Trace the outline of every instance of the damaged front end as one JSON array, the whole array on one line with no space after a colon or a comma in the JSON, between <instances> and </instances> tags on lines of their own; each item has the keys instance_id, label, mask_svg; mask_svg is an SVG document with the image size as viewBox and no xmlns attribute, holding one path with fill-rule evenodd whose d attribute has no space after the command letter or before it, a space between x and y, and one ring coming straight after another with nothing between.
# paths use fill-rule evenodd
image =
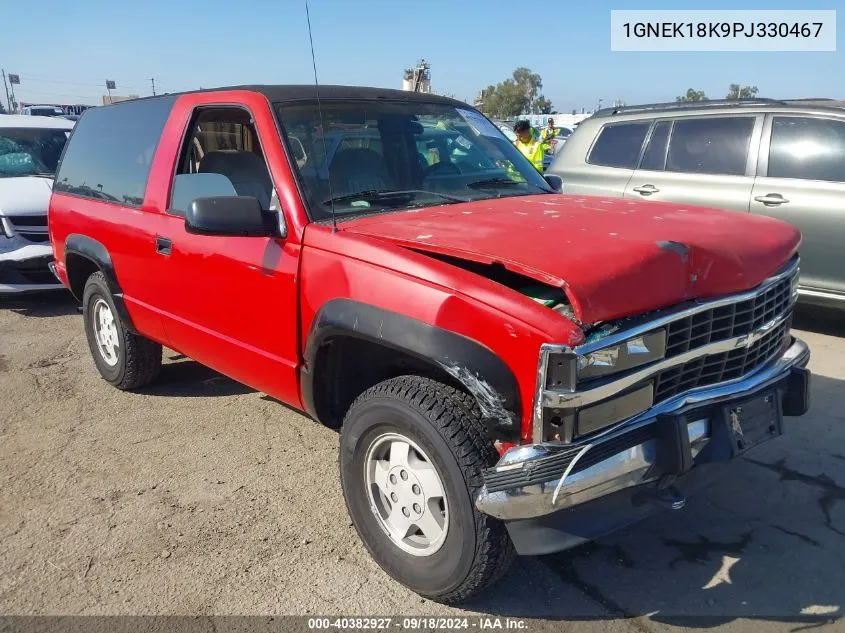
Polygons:
<instances>
[{"instance_id":1,"label":"damaged front end","mask_svg":"<svg viewBox=\"0 0 845 633\"><path fill-rule=\"evenodd\" d=\"M53 254L48 235L46 216L10 216L0 215L0 294L8 294L63 289L62 285L48 267L53 260Z\"/></svg>"},{"instance_id":2,"label":"damaged front end","mask_svg":"<svg viewBox=\"0 0 845 633\"><path fill-rule=\"evenodd\" d=\"M722 469L713 467L782 432L782 416L803 415L808 407L808 347L789 333L797 294L798 262L796 257L780 272L750 291L707 301L696 301L636 318L583 328L587 340L577 347L549 344L541 348L533 413L533 444L511 448L494 467L485 471L485 485L477 499L478 509L505 521L519 552L535 554L561 550L636 520L656 507L681 507L685 495Z\"/></svg>"}]
</instances>

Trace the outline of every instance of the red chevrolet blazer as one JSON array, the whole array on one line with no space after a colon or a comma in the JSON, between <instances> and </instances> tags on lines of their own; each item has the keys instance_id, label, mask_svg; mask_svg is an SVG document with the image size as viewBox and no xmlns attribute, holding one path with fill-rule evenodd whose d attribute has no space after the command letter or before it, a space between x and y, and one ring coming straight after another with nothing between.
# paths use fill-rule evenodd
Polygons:
<instances>
[{"instance_id":1,"label":"red chevrolet blazer","mask_svg":"<svg viewBox=\"0 0 845 633\"><path fill-rule=\"evenodd\" d=\"M76 124L58 169L48 216L55 274L82 303L84 330L101 377L120 389L141 389L157 377L165 345L340 429L340 479L349 513L363 543L386 572L421 595L445 602L460 602L501 577L515 553L536 554L564 550L664 508L681 509L688 494L716 477L734 457L783 432L783 416L800 416L808 410L808 347L789 333L796 294L800 233L792 226L773 219L711 209L678 208L669 204L565 195L565 182L539 174L488 118L462 102L427 94L342 86L248 86L151 97L87 110Z\"/></svg>"}]
</instances>

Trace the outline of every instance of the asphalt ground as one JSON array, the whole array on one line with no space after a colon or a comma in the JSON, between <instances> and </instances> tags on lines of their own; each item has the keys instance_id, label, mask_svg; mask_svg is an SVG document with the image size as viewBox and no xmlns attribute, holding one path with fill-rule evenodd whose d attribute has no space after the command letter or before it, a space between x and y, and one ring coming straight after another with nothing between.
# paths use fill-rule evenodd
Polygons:
<instances>
[{"instance_id":1,"label":"asphalt ground","mask_svg":"<svg viewBox=\"0 0 845 633\"><path fill-rule=\"evenodd\" d=\"M270 398L166 349L163 374L155 384L136 393L120 392L98 378L75 305L65 293L0 301L0 615L293 615L388 616L457 615L480 627L483 618L511 618L526 630L651 631L674 627L734 631L794 631L818 627L845 630L841 620L845 589L845 318L833 311L799 308L795 331L812 347L812 410L806 417L786 419L786 435L759 447L732 465L721 481L677 512L660 514L630 528L567 553L519 559L501 583L457 610L422 599L389 578L369 557L352 528L341 497L337 468L337 434ZM198 620L217 630L222 620Z\"/></svg>"}]
</instances>

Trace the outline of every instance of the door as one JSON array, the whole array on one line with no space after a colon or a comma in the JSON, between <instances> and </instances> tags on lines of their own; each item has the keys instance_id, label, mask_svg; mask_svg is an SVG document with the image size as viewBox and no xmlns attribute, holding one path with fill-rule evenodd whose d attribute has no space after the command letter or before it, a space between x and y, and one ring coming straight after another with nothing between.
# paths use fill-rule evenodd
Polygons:
<instances>
[{"instance_id":1,"label":"door","mask_svg":"<svg viewBox=\"0 0 845 633\"><path fill-rule=\"evenodd\" d=\"M650 132L647 144L639 164L625 190L625 198L662 201L747 212L752 187L763 120L762 116L749 115L731 116L700 116L657 121Z\"/></svg>"},{"instance_id":2,"label":"door","mask_svg":"<svg viewBox=\"0 0 845 633\"><path fill-rule=\"evenodd\" d=\"M603 126L591 148L582 145L587 135L581 136L575 135L567 142L567 146L550 168L550 172L563 178L565 194L601 195L605 196L622 197L626 187L634 172L647 134L651 125L651 121L633 121L608 124Z\"/></svg>"},{"instance_id":3,"label":"door","mask_svg":"<svg viewBox=\"0 0 845 633\"><path fill-rule=\"evenodd\" d=\"M267 212L277 215L281 235L285 235L285 224L263 148L268 140L260 138L250 112L239 106L214 106L195 109L185 133L172 183L166 223L160 227L155 246L162 276L158 282L170 288L163 317L170 345L187 356L288 403L299 403L296 372L298 362L296 277L299 247L288 244L283 237L237 237L190 234L183 223L186 210L195 198L238 195L256 197Z\"/></svg>"},{"instance_id":4,"label":"door","mask_svg":"<svg viewBox=\"0 0 845 633\"><path fill-rule=\"evenodd\" d=\"M845 301L845 267L842 254L845 243L845 118L792 115L771 115L767 118L758 176L752 190L751 211L788 221L802 232L800 285L803 292L810 295L826 294Z\"/></svg>"}]
</instances>

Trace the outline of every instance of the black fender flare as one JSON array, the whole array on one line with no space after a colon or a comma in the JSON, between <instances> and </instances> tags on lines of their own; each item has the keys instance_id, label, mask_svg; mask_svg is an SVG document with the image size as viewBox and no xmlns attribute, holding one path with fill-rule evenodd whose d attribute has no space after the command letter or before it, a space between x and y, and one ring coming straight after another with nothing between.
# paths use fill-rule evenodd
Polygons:
<instances>
[{"instance_id":1,"label":"black fender flare","mask_svg":"<svg viewBox=\"0 0 845 633\"><path fill-rule=\"evenodd\" d=\"M315 418L314 383L314 370L319 349L334 336L346 336L362 339L412 355L442 370L464 386L477 402L488 428L518 435L521 421L519 386L515 376L506 363L489 348L474 340L416 319L371 305L347 299L334 299L325 303L314 317L306 339L301 385L304 408Z\"/></svg>"},{"instance_id":2,"label":"black fender flare","mask_svg":"<svg viewBox=\"0 0 845 633\"><path fill-rule=\"evenodd\" d=\"M103 273L107 283L120 319L125 328L137 335L137 331L126 308L122 289L119 285L110 253L102 243L88 236L80 234L71 234L66 237L64 251L68 278L72 275L68 261L68 255L73 255L81 257L91 262ZM78 300L82 301L82 296L75 296Z\"/></svg>"}]
</instances>

